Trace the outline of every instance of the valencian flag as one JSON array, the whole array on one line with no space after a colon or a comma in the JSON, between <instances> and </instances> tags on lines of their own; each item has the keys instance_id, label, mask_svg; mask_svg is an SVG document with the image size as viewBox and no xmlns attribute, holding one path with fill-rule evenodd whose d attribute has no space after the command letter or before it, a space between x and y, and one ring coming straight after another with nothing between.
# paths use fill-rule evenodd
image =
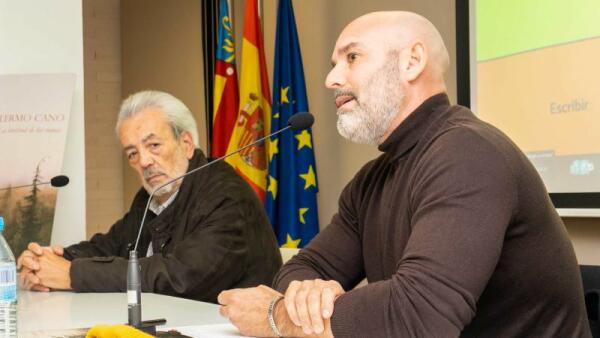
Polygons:
<instances>
[{"instance_id":1,"label":"valencian flag","mask_svg":"<svg viewBox=\"0 0 600 338\"><path fill-rule=\"evenodd\" d=\"M318 191L312 133L309 129L298 132L287 131L272 138L269 144L269 173L267 182L266 209L280 244L284 247L303 247L315 236L319 229L316 196ZM279 0L276 34L273 89L273 107L274 112L271 126L273 131L286 126L289 117L298 112L308 112L308 106L301 55L291 0Z\"/></svg>"},{"instance_id":2,"label":"valencian flag","mask_svg":"<svg viewBox=\"0 0 600 338\"><path fill-rule=\"evenodd\" d=\"M240 99L239 110L227 151L229 153L249 144L254 141L265 136L265 131L270 130L271 110L269 88L260 21L258 15L257 0L246 0L242 52L240 83ZM248 148L241 152L226 159L236 170L253 188L257 193L260 199L264 202L265 194L267 167L265 145L262 143Z\"/></svg>"},{"instance_id":3,"label":"valencian flag","mask_svg":"<svg viewBox=\"0 0 600 338\"><path fill-rule=\"evenodd\" d=\"M234 37L232 23L230 19L227 0L219 0L219 6L218 39L216 51L213 100L214 104L211 155L213 157L219 157L225 155L230 140L237 115L239 105L238 86L235 61Z\"/></svg>"}]
</instances>

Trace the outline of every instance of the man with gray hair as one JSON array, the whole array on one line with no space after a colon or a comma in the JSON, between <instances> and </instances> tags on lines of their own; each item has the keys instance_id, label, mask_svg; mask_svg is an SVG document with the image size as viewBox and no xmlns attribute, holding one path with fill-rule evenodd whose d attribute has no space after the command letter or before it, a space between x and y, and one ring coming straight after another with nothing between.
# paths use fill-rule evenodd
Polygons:
<instances>
[{"instance_id":1,"label":"man with gray hair","mask_svg":"<svg viewBox=\"0 0 600 338\"><path fill-rule=\"evenodd\" d=\"M143 91L132 95L123 102L119 114L116 130L129 164L138 174L143 187L137 194L128 213L113 225L106 234L96 234L90 240L64 248L59 246L42 247L36 243L30 243L27 250L18 258L18 266L21 270L20 283L26 289L45 291L52 289L72 289L79 292L103 292L126 291L127 253L133 249L149 194L154 193L138 247L142 272L142 291L213 302L220 291L230 288L254 286L263 283L270 283L282 263L274 234L262 205L253 191L228 164L220 162L154 192L162 184L206 163L207 159L198 146L198 134L195 120L187 107L178 99L167 93L155 91Z\"/></svg>"},{"instance_id":2,"label":"man with gray hair","mask_svg":"<svg viewBox=\"0 0 600 338\"><path fill-rule=\"evenodd\" d=\"M339 209L328 226L282 268L275 279L273 289L265 286L224 291L219 295L220 311L246 336L274 337L590 337L577 261L563 223L553 207L543 184L529 160L501 131L480 120L467 108L450 104L443 81L449 58L440 34L426 18L410 12L377 12L362 16L350 23L339 36L331 58L333 66L326 79L326 86L334 92L339 134L355 142L377 145L382 154L365 165L347 185L339 199ZM355 288L366 277L368 285Z\"/></svg>"}]
</instances>

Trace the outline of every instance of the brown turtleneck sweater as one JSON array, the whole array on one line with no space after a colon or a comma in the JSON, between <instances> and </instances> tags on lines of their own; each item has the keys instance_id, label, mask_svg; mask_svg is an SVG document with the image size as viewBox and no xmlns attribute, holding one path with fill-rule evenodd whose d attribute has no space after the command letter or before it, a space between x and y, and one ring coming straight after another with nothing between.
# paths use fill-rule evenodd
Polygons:
<instances>
[{"instance_id":1,"label":"brown turtleneck sweater","mask_svg":"<svg viewBox=\"0 0 600 338\"><path fill-rule=\"evenodd\" d=\"M364 166L344 190L339 200L339 210L329 225L304 249L284 266L275 279L275 287L283 292L291 281L321 278L337 280L348 292L336 300L331 324L334 337L590 337L578 265L564 226L552 205L541 179L524 154L499 130L481 121L464 107L450 105L446 94L438 94L428 99L405 120L379 148L384 154ZM367 286L350 290L365 277L370 281Z\"/></svg>"}]
</instances>

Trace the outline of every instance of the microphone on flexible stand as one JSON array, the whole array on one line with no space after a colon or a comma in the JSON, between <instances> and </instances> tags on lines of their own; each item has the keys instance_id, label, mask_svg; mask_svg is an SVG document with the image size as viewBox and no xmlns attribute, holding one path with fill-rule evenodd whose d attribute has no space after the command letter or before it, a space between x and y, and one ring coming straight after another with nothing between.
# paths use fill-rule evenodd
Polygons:
<instances>
[{"instance_id":1,"label":"microphone on flexible stand","mask_svg":"<svg viewBox=\"0 0 600 338\"><path fill-rule=\"evenodd\" d=\"M138 232L134 248L129 253L129 258L127 276L128 319L128 324L148 333L156 335L156 325L162 325L166 323L165 319L146 321L142 321L141 314L141 267L139 264L137 249L148 210L152 199L156 192L165 187L185 177L223 160L263 141L268 138L276 135L290 129L298 131L310 128L314 122L314 116L306 111L292 115L288 120L287 126L277 131L255 141L234 151L196 168L189 171L162 184L152 191L149 197L146 205Z\"/></svg>"},{"instance_id":2,"label":"microphone on flexible stand","mask_svg":"<svg viewBox=\"0 0 600 338\"><path fill-rule=\"evenodd\" d=\"M53 187L61 187L66 186L69 182L69 178L65 175L60 175L52 177L50 181L46 182L37 183L36 185L44 185L49 184ZM31 187L35 185L33 184L28 184L24 185L11 187L0 188L0 191L19 188L27 187Z\"/></svg>"}]
</instances>

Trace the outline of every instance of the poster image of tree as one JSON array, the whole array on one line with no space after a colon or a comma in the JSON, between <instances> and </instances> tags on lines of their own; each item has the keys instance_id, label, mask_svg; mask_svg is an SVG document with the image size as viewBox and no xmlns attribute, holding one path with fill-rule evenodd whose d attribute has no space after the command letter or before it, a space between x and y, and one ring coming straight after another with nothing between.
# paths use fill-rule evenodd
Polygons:
<instances>
[{"instance_id":1,"label":"poster image of tree","mask_svg":"<svg viewBox=\"0 0 600 338\"><path fill-rule=\"evenodd\" d=\"M30 242L37 242L43 245L50 245L58 190L47 183L53 177L62 173L62 169L66 137L75 81L74 74L19 74L17 75L0 75L0 160L0 214L5 220L4 235L15 256L20 255Z\"/></svg>"},{"instance_id":2,"label":"poster image of tree","mask_svg":"<svg viewBox=\"0 0 600 338\"><path fill-rule=\"evenodd\" d=\"M6 189L0 196L0 211L4 216L7 226L3 234L14 252L17 256L26 248L29 242L37 242L43 245L49 245L54 217L54 209L57 193L56 189L50 188L45 185L38 185L44 181L39 164L32 173L31 187L11 188Z\"/></svg>"}]
</instances>

